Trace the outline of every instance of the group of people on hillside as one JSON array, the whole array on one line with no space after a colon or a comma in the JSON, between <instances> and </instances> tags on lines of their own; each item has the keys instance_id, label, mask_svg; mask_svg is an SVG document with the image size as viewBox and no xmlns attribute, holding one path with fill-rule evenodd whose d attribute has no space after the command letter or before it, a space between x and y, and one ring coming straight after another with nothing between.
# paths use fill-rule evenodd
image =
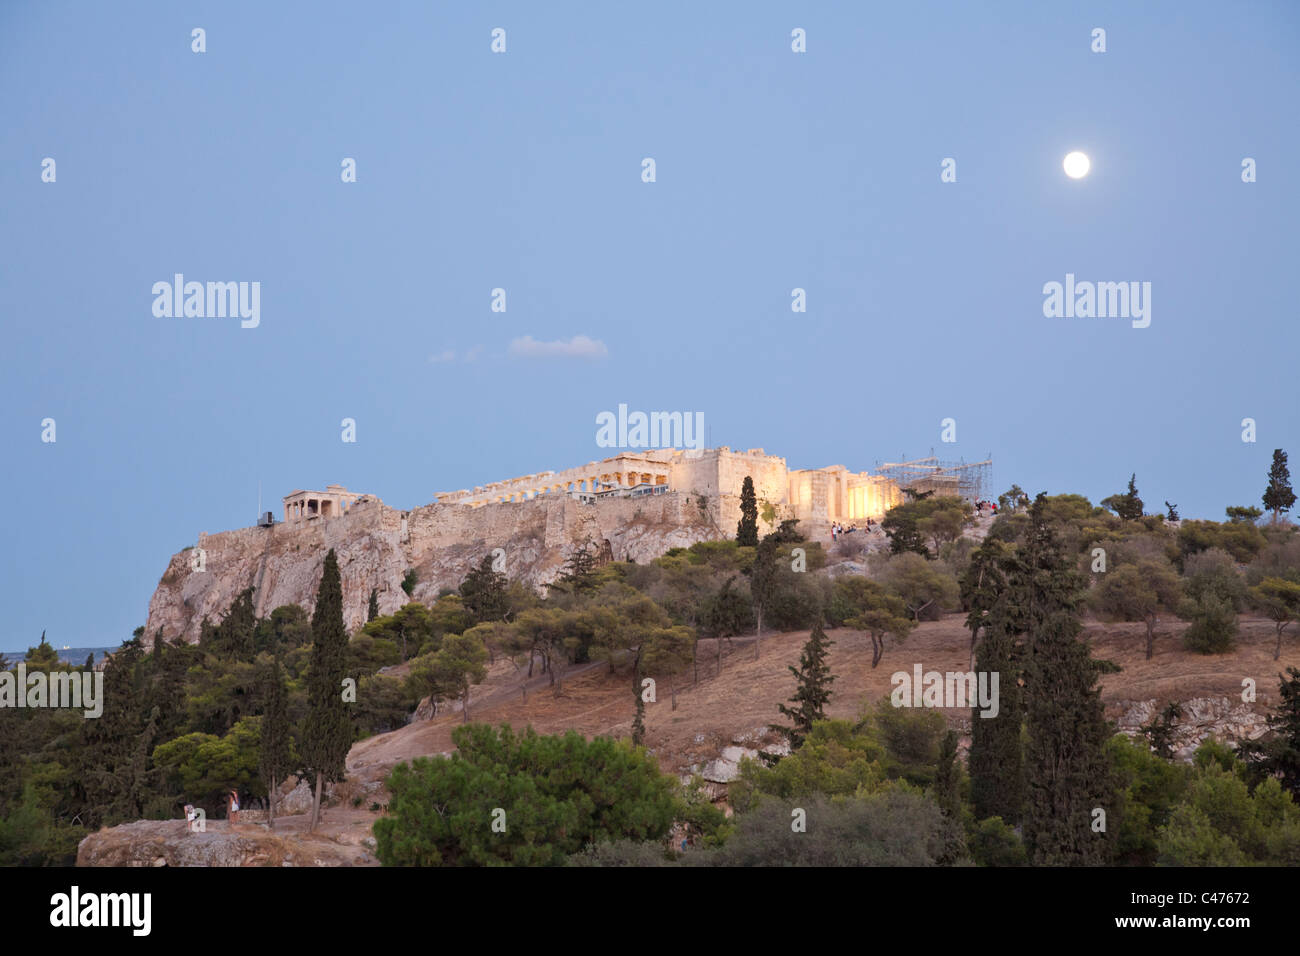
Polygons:
<instances>
[{"instance_id":1,"label":"group of people on hillside","mask_svg":"<svg viewBox=\"0 0 1300 956\"><path fill-rule=\"evenodd\" d=\"M855 524L846 529L840 522L833 522L831 528L832 540L835 541L841 537L859 530ZM870 518L867 518L864 530L868 532L872 531L872 523Z\"/></svg>"},{"instance_id":2,"label":"group of people on hillside","mask_svg":"<svg viewBox=\"0 0 1300 956\"><path fill-rule=\"evenodd\" d=\"M226 794L227 812L227 819L233 825L239 823L240 805L240 799L238 791L232 788ZM186 804L184 809L188 831L194 831L199 820L203 818L203 812L192 804Z\"/></svg>"},{"instance_id":3,"label":"group of people on hillside","mask_svg":"<svg viewBox=\"0 0 1300 956\"><path fill-rule=\"evenodd\" d=\"M976 500L975 505L978 515L983 516L987 512L993 516L996 516L998 509L997 505L994 501L980 500Z\"/></svg>"}]
</instances>

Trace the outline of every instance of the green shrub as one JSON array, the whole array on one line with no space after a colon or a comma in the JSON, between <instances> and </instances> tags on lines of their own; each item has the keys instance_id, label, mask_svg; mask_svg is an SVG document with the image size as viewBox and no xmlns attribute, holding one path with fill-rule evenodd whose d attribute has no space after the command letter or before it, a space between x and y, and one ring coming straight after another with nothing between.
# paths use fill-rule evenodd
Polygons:
<instances>
[{"instance_id":1,"label":"green shrub","mask_svg":"<svg viewBox=\"0 0 1300 956\"><path fill-rule=\"evenodd\" d=\"M1207 594L1190 606L1190 613L1185 614L1192 622L1183 637L1184 646L1189 650L1204 654L1226 653L1232 650L1237 629L1237 618L1235 610L1230 603L1212 594Z\"/></svg>"},{"instance_id":2,"label":"green shrub","mask_svg":"<svg viewBox=\"0 0 1300 956\"><path fill-rule=\"evenodd\" d=\"M507 724L496 730L480 723L458 727L452 734L458 751L450 757L421 758L396 766L388 780L389 814L374 823L378 859L385 865L561 865L589 844L625 839L641 842L663 839L674 820L676 780L661 773L653 759L627 743L606 738L586 739L572 730L561 736L540 736L530 728L518 736Z\"/></svg>"},{"instance_id":3,"label":"green shrub","mask_svg":"<svg viewBox=\"0 0 1300 956\"><path fill-rule=\"evenodd\" d=\"M755 811L740 816L736 831L722 848L686 854L680 862L692 866L938 866L955 842L959 826L946 818L931 800L901 784L873 796L832 799L819 793L791 800L766 799ZM807 829L797 831L793 824L803 818Z\"/></svg>"},{"instance_id":4,"label":"green shrub","mask_svg":"<svg viewBox=\"0 0 1300 956\"><path fill-rule=\"evenodd\" d=\"M980 866L1001 867L1027 866L1028 862L1027 852L1021 838L1014 828L1004 822L1001 817L993 816L979 822L967 837L967 843L973 860Z\"/></svg>"},{"instance_id":5,"label":"green shrub","mask_svg":"<svg viewBox=\"0 0 1300 956\"><path fill-rule=\"evenodd\" d=\"M407 570L401 583L401 587L408 597L412 596L415 585L419 582L418 574L413 567Z\"/></svg>"}]
</instances>

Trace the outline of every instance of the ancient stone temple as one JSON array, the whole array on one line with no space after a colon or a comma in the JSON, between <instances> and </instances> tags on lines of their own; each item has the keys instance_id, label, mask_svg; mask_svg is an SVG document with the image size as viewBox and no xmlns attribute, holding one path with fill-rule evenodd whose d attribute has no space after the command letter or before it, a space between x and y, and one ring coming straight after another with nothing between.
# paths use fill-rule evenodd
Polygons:
<instances>
[{"instance_id":1,"label":"ancient stone temple","mask_svg":"<svg viewBox=\"0 0 1300 956\"><path fill-rule=\"evenodd\" d=\"M297 490L284 497L284 522L292 522L333 517L343 514L356 502L369 496L352 492L339 484L330 484L325 491L315 491Z\"/></svg>"},{"instance_id":2,"label":"ancient stone temple","mask_svg":"<svg viewBox=\"0 0 1300 956\"><path fill-rule=\"evenodd\" d=\"M730 526L745 477L752 478L760 508L769 506L776 519L797 518L809 528L834 522L855 523L878 519L904 500L903 488L962 496L975 501L983 489L983 472L992 462L945 463L933 458L882 465L876 473L852 472L840 464L814 469L789 469L784 457L769 455L761 448L739 451L725 446L711 449L649 449L626 452L561 471L544 471L458 491L435 493L436 503L478 508L483 506L570 498L586 505L609 499L681 494L703 498L717 507L716 520ZM284 497L284 522L289 523L340 516L362 500L379 500L332 483L323 491L297 490Z\"/></svg>"},{"instance_id":3,"label":"ancient stone temple","mask_svg":"<svg viewBox=\"0 0 1300 956\"><path fill-rule=\"evenodd\" d=\"M435 496L439 503L480 507L489 504L527 501L550 496L567 496L589 501L613 496L632 497L648 494L679 492L717 498L738 496L745 477L752 477L758 499L805 521L850 521L880 518L889 509L903 500L900 484L889 478L864 472L853 473L840 464L821 469L789 470L785 458L766 454L762 448L737 451L724 447L703 450L657 449L629 452L561 471L547 471Z\"/></svg>"}]
</instances>

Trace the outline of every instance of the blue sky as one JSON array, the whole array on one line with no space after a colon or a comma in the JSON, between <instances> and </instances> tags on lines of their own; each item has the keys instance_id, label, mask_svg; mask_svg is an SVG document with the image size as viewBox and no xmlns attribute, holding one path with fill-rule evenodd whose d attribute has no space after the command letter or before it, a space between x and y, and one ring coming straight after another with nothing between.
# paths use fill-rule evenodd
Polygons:
<instances>
[{"instance_id":1,"label":"blue sky","mask_svg":"<svg viewBox=\"0 0 1300 956\"><path fill-rule=\"evenodd\" d=\"M125 4L9 2L0 7L0 288L4 292L3 408L8 544L0 555L1 648L22 649L47 629L54 644L115 644L140 623L169 555L207 533L253 523L260 480L267 509L291 490L337 482L411 508L444 491L598 458L594 416L618 408L703 411L712 445L763 447L799 468L843 464L857 471L900 456L994 457L996 485L1101 496L1121 490L1131 471L1152 509L1168 498L1187 516L1220 518L1225 504L1258 503L1273 447L1300 452L1295 311L1300 7L1290 3L891 4L683 3ZM1152 282L1152 320L1044 318L1042 286L1069 273L1086 280ZM261 325L225 318L155 318L151 287L180 271L188 280L261 282ZM578 335L604 344L603 357L512 355L511 341L568 342ZM1074 148L1092 157L1090 176L1069 181L1060 162ZM940 421L955 418L958 442L940 443ZM792 288L807 289L807 313L791 313ZM957 183L939 182L943 158L957 160ZM1242 418L1257 419L1258 442L1241 442ZM357 183L340 182L343 157L357 160ZM1241 182L1242 158L1257 160L1258 182ZM1090 51L1092 28L1107 30L1105 54ZM356 419L357 442L341 442L341 419ZM790 51L793 28L807 31L807 53ZM206 53L191 52L192 28L206 29ZM657 182L641 182L642 158L655 158ZM506 53L490 52L494 27L506 29ZM56 159L57 182L41 182L43 158ZM56 419L57 442L40 441L44 418ZM489 310L496 287L506 289L507 312Z\"/></svg>"}]
</instances>

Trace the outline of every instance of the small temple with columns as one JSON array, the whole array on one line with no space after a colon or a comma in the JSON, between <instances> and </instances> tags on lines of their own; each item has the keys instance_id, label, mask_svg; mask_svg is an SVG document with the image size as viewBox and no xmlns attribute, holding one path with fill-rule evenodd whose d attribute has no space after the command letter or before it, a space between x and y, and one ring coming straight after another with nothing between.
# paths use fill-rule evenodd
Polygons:
<instances>
[{"instance_id":1,"label":"small temple with columns","mask_svg":"<svg viewBox=\"0 0 1300 956\"><path fill-rule=\"evenodd\" d=\"M291 522L342 515L357 501L368 496L348 491L345 487L337 484L329 484L325 491L296 490L283 498L284 506L284 522Z\"/></svg>"}]
</instances>

